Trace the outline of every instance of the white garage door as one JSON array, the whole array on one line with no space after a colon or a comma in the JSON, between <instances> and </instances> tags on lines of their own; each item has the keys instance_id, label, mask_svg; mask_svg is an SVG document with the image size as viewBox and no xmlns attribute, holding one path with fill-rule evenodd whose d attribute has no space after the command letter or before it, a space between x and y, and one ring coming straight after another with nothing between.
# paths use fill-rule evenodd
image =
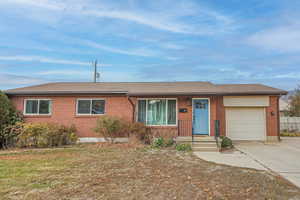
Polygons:
<instances>
[{"instance_id":1,"label":"white garage door","mask_svg":"<svg viewBox=\"0 0 300 200\"><path fill-rule=\"evenodd\" d=\"M233 140L265 140L266 134L266 126L265 109L263 108L226 108L226 130L227 136Z\"/></svg>"}]
</instances>

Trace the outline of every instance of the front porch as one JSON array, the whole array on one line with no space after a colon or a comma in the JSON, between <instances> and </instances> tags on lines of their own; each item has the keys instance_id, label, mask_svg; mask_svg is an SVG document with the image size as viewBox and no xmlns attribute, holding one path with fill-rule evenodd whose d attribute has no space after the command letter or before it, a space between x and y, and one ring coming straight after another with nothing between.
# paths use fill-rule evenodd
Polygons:
<instances>
[{"instance_id":1,"label":"front porch","mask_svg":"<svg viewBox=\"0 0 300 200\"><path fill-rule=\"evenodd\" d=\"M200 138L219 137L221 134L220 120L210 120L209 124L210 128L210 131L206 134L196 134L193 127L194 127L194 125L193 120L178 120L177 134L176 137L185 138L189 138L192 140L197 137Z\"/></svg>"}]
</instances>

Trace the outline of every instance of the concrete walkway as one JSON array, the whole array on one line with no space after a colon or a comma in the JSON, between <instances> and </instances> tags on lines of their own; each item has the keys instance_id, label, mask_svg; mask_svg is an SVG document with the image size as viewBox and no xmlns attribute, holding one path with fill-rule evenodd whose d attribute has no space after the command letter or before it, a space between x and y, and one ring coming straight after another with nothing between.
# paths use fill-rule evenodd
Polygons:
<instances>
[{"instance_id":1,"label":"concrete walkway","mask_svg":"<svg viewBox=\"0 0 300 200\"><path fill-rule=\"evenodd\" d=\"M236 148L254 160L260 163L265 167L279 174L287 179L299 187L300 187L300 137L284 137L280 143L266 144L257 142L247 143L243 143L235 144Z\"/></svg>"},{"instance_id":2,"label":"concrete walkway","mask_svg":"<svg viewBox=\"0 0 300 200\"><path fill-rule=\"evenodd\" d=\"M222 164L239 167L256 169L259 170L268 170L258 162L252 159L252 158L245 154L241 152L237 151L233 151L233 152L224 153L216 152L194 152L195 155L204 160L220 164Z\"/></svg>"},{"instance_id":3,"label":"concrete walkway","mask_svg":"<svg viewBox=\"0 0 300 200\"><path fill-rule=\"evenodd\" d=\"M266 170L274 172L282 176L300 188L300 137L284 137L280 143L265 144L261 142L253 142L241 143L235 144L236 151L226 153L212 152L194 152L194 154L200 158L211 162L233 166L248 168L251 168L259 170Z\"/></svg>"}]
</instances>

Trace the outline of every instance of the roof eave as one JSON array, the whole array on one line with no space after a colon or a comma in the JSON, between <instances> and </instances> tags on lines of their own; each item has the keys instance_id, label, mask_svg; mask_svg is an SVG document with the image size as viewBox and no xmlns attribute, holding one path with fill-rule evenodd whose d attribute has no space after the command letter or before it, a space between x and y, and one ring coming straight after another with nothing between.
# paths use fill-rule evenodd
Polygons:
<instances>
[{"instance_id":1,"label":"roof eave","mask_svg":"<svg viewBox=\"0 0 300 200\"><path fill-rule=\"evenodd\" d=\"M285 91L277 91L279 92L271 91L273 92L269 91L262 91L260 92L227 92L219 93L219 95L227 96L231 96L238 95L236 96L245 95L285 95L289 92Z\"/></svg>"},{"instance_id":2,"label":"roof eave","mask_svg":"<svg viewBox=\"0 0 300 200\"><path fill-rule=\"evenodd\" d=\"M58 95L56 96L71 95L126 95L129 93L126 91L107 91L103 92L91 91L56 91L38 92L34 91L18 92L11 92L7 91L9 92L4 92L6 95L11 96L23 96L34 95L32 96L41 95L45 96L48 95Z\"/></svg>"},{"instance_id":3,"label":"roof eave","mask_svg":"<svg viewBox=\"0 0 300 200\"><path fill-rule=\"evenodd\" d=\"M172 93L129 93L128 95L133 97L144 96L187 96L204 95L217 95L217 93L213 92L207 92L203 93L195 92L174 92Z\"/></svg>"},{"instance_id":4,"label":"roof eave","mask_svg":"<svg viewBox=\"0 0 300 200\"><path fill-rule=\"evenodd\" d=\"M73 95L120 95L137 96L135 97L142 96L209 96L207 95L214 96L231 96L238 95L236 96L247 95L285 95L289 92L285 91L264 91L258 92L260 91L250 92L184 92L162 93L130 93L127 91L100 91L102 92L96 91L43 91L39 92L35 91L29 91L19 92L21 91L15 92L5 91L3 92L9 96L29 96L29 95L33 96L42 95L42 96L53 95L61 96L68 95L66 96Z\"/></svg>"}]
</instances>

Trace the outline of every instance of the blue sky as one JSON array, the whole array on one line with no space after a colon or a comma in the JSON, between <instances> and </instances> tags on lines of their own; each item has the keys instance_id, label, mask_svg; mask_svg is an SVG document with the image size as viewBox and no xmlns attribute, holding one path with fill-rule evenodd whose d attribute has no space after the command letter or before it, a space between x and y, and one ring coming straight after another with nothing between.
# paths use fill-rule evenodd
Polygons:
<instances>
[{"instance_id":1,"label":"blue sky","mask_svg":"<svg viewBox=\"0 0 300 200\"><path fill-rule=\"evenodd\" d=\"M204 1L196 0L144 0L113 0L1 0L0 5L0 89L5 89L55 81L92 81L92 61L96 59L100 62L101 81L210 81L214 83L261 83L288 90L295 88L300 82L300 1L264 0L250 0L246 1L234 0L208 0Z\"/></svg>"}]
</instances>

